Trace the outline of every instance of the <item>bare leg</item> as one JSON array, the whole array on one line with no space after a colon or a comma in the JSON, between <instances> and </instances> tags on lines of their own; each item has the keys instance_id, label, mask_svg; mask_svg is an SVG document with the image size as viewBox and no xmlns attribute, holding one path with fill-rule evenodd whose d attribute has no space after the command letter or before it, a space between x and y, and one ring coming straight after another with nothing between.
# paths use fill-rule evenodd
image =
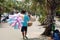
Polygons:
<instances>
[{"instance_id":1,"label":"bare leg","mask_svg":"<svg viewBox=\"0 0 60 40\"><path fill-rule=\"evenodd\" d=\"M29 38L26 36L27 34L26 30L25 32L25 36L27 40Z\"/></svg>"},{"instance_id":2,"label":"bare leg","mask_svg":"<svg viewBox=\"0 0 60 40\"><path fill-rule=\"evenodd\" d=\"M27 33L25 30L25 35L26 37Z\"/></svg>"},{"instance_id":3,"label":"bare leg","mask_svg":"<svg viewBox=\"0 0 60 40\"><path fill-rule=\"evenodd\" d=\"M22 35L24 39L24 32L22 32Z\"/></svg>"}]
</instances>

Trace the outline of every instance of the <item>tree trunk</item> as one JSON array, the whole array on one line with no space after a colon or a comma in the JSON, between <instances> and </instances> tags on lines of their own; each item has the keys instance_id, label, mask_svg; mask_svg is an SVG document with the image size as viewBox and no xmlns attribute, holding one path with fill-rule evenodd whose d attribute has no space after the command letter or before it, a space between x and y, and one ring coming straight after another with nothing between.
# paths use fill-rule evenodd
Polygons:
<instances>
[{"instance_id":1,"label":"tree trunk","mask_svg":"<svg viewBox=\"0 0 60 40\"><path fill-rule=\"evenodd\" d=\"M54 20L54 16L55 8L56 8L55 1L53 0L45 0L47 1L46 5L47 11L48 16L47 14L46 22L45 22L47 26L45 30L42 35L51 36L52 26Z\"/></svg>"},{"instance_id":2,"label":"tree trunk","mask_svg":"<svg viewBox=\"0 0 60 40\"><path fill-rule=\"evenodd\" d=\"M0 15L0 24L1 22L1 13Z\"/></svg>"},{"instance_id":3,"label":"tree trunk","mask_svg":"<svg viewBox=\"0 0 60 40\"><path fill-rule=\"evenodd\" d=\"M0 5L0 22L1 24L1 19L2 7Z\"/></svg>"}]
</instances>

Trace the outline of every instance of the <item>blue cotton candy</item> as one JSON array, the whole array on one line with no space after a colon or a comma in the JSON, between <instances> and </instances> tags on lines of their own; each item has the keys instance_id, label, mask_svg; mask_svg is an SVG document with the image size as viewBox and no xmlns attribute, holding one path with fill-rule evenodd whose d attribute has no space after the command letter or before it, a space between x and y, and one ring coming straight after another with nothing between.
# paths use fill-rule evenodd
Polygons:
<instances>
[{"instance_id":1,"label":"blue cotton candy","mask_svg":"<svg viewBox=\"0 0 60 40\"><path fill-rule=\"evenodd\" d=\"M14 29L18 29L18 25L17 23L14 27Z\"/></svg>"}]
</instances>

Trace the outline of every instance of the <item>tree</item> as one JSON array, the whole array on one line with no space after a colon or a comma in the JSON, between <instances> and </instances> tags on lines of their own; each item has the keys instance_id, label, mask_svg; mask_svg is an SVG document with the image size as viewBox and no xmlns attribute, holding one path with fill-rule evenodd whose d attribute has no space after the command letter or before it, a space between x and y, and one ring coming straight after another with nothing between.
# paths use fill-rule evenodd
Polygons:
<instances>
[{"instance_id":1,"label":"tree","mask_svg":"<svg viewBox=\"0 0 60 40\"><path fill-rule=\"evenodd\" d=\"M46 4L47 11L48 15L47 14L46 25L49 27L46 27L46 29L43 34L43 35L50 36L51 34L53 21L54 19L54 17L56 10L58 3L59 0L56 2L56 0L46 0L47 3Z\"/></svg>"},{"instance_id":2,"label":"tree","mask_svg":"<svg viewBox=\"0 0 60 40\"><path fill-rule=\"evenodd\" d=\"M45 32L44 30L43 35L50 36L52 28L53 20L54 20L54 16L56 12L56 8L60 5L60 0L32 0L35 2L40 4L40 6L42 6L45 11L46 9L46 20L44 21L46 25L47 26Z\"/></svg>"}]
</instances>

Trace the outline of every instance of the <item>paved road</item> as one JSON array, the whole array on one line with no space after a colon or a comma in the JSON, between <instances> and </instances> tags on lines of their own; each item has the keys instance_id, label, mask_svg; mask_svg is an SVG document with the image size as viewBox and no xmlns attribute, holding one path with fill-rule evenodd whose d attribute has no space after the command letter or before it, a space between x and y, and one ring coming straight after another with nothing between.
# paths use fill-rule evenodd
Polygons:
<instances>
[{"instance_id":1,"label":"paved road","mask_svg":"<svg viewBox=\"0 0 60 40\"><path fill-rule=\"evenodd\" d=\"M56 22L55 21L56 26L55 24L56 28L57 29L60 31L60 21L58 21L58 18L55 18Z\"/></svg>"},{"instance_id":2,"label":"paved road","mask_svg":"<svg viewBox=\"0 0 60 40\"><path fill-rule=\"evenodd\" d=\"M22 35L20 29L15 29L10 26L8 26L10 25L6 23L2 23L1 25L0 23L0 40L22 40ZM40 37L39 39L41 32L42 34L45 29L44 30L43 26L39 26L40 23L37 21L36 21L32 23L34 24L30 27L28 27L28 32L27 37L28 35L29 40L40 40ZM59 29L60 31L60 27L58 26L60 26L60 22L58 21L56 21L56 29ZM43 40L42 38L41 40Z\"/></svg>"},{"instance_id":3,"label":"paved road","mask_svg":"<svg viewBox=\"0 0 60 40\"><path fill-rule=\"evenodd\" d=\"M2 23L0 26L0 40L22 40L22 35L20 29L15 29L10 26L8 26L10 25L6 23ZM44 28L41 26L38 25L41 24L37 21L33 22L33 25L30 27L28 27L28 32L27 37L28 35L29 40L41 40L39 38L40 34L44 31Z\"/></svg>"}]
</instances>

